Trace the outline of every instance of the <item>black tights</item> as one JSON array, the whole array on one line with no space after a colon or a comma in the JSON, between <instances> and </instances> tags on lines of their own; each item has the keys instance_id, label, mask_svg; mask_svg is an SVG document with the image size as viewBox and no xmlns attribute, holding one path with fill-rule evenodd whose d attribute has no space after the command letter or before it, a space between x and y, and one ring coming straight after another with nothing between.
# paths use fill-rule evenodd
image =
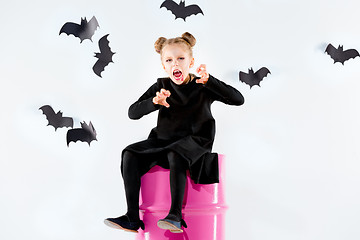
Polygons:
<instances>
[{"instance_id":1,"label":"black tights","mask_svg":"<svg viewBox=\"0 0 360 240\"><path fill-rule=\"evenodd\" d=\"M126 198L128 210L126 215L130 218L130 221L135 221L139 220L139 195L141 180L142 173L140 169L141 161L146 161L146 159L141 159L135 154L128 151L123 153L122 166L122 174L124 182ZM187 162L178 154L174 152L170 152L166 155L168 160L170 169L170 181L171 201L171 205L168 216L166 218L177 221L180 221L182 218L182 206L186 183L186 178Z\"/></svg>"}]
</instances>

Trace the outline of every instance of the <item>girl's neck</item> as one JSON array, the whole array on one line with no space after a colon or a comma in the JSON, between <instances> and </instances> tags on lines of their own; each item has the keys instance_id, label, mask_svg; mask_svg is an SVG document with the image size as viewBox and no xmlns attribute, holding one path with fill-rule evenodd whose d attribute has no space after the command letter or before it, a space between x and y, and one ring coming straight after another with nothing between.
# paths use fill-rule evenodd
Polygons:
<instances>
[{"instance_id":1,"label":"girl's neck","mask_svg":"<svg viewBox=\"0 0 360 240\"><path fill-rule=\"evenodd\" d=\"M183 84L180 85L183 85L187 84L192 81L192 75L190 72L187 77L184 81Z\"/></svg>"}]
</instances>

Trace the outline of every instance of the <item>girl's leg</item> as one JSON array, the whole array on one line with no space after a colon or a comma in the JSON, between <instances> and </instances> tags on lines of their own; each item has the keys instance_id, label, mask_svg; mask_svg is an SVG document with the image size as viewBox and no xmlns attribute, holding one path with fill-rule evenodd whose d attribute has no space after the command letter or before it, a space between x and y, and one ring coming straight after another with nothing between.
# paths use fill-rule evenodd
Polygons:
<instances>
[{"instance_id":1,"label":"girl's leg","mask_svg":"<svg viewBox=\"0 0 360 240\"><path fill-rule=\"evenodd\" d=\"M141 182L141 177L139 159L135 154L128 151L123 153L121 172L123 177L126 198L127 204L127 211L126 215L129 217L130 221L134 222L139 220L139 194Z\"/></svg>"},{"instance_id":2,"label":"girl's leg","mask_svg":"<svg viewBox=\"0 0 360 240\"><path fill-rule=\"evenodd\" d=\"M168 152L168 158L170 169L170 179L171 201L171 207L168 215L166 218L171 220L178 221L182 220L182 207L184 195L186 184L186 171L188 167L187 161L178 154L174 152Z\"/></svg>"}]
</instances>

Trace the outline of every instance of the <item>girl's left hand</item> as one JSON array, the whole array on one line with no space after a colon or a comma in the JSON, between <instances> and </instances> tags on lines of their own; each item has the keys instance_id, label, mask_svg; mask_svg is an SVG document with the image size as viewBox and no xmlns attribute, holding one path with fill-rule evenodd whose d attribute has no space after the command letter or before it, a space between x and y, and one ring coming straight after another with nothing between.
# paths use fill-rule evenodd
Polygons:
<instances>
[{"instance_id":1,"label":"girl's left hand","mask_svg":"<svg viewBox=\"0 0 360 240\"><path fill-rule=\"evenodd\" d=\"M201 78L196 80L196 84L197 83L207 84L205 83L207 82L209 78L209 74L206 69L206 65L205 64L201 64L196 70L196 71L201 77Z\"/></svg>"}]
</instances>

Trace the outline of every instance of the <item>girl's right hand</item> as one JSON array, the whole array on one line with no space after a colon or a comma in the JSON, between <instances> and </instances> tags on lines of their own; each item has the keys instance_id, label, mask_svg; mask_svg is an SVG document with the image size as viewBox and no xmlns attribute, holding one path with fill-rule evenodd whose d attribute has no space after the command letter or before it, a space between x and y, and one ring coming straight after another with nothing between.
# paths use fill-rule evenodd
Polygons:
<instances>
[{"instance_id":1,"label":"girl's right hand","mask_svg":"<svg viewBox=\"0 0 360 240\"><path fill-rule=\"evenodd\" d=\"M154 104L157 104L162 105L168 108L169 107L171 106L166 102L166 98L170 96L170 91L163 89L161 89L160 92L156 92L156 96L152 100Z\"/></svg>"},{"instance_id":2,"label":"girl's right hand","mask_svg":"<svg viewBox=\"0 0 360 240\"><path fill-rule=\"evenodd\" d=\"M200 79L196 80L196 83L199 83L206 84L209 78L209 73L207 71L206 66L205 64L201 64L196 70L196 71L201 77Z\"/></svg>"}]
</instances>

